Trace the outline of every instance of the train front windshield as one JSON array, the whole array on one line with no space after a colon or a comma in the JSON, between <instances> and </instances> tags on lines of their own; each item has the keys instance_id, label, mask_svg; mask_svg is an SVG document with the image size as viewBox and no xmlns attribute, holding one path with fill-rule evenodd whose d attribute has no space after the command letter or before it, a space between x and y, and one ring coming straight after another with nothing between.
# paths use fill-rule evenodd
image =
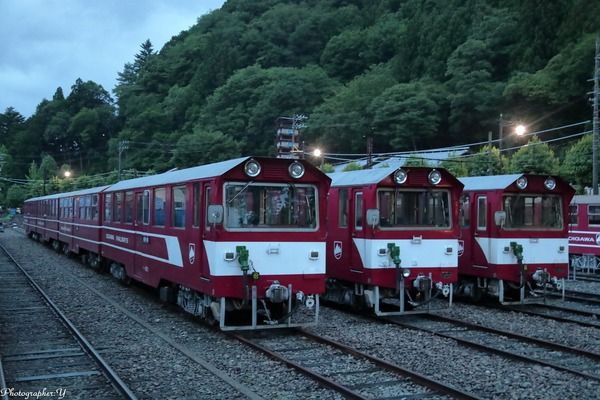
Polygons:
<instances>
[{"instance_id":1,"label":"train front windshield","mask_svg":"<svg viewBox=\"0 0 600 400\"><path fill-rule=\"evenodd\" d=\"M380 189L378 192L378 202L380 214L380 228L424 228L445 229L450 228L451 224L450 211L450 193L445 190L408 190Z\"/></svg>"},{"instance_id":2,"label":"train front windshield","mask_svg":"<svg viewBox=\"0 0 600 400\"><path fill-rule=\"evenodd\" d=\"M505 195L503 198L503 208L506 213L506 219L504 225L504 229L532 229L536 230L553 229L563 229L563 221L562 198L557 195L514 194L516 195Z\"/></svg>"},{"instance_id":3,"label":"train front windshield","mask_svg":"<svg viewBox=\"0 0 600 400\"><path fill-rule=\"evenodd\" d=\"M225 228L232 230L250 230L254 229L267 230L306 230L313 231L317 229L318 212L316 187L311 185L301 185L266 183L226 183L225 188Z\"/></svg>"}]
</instances>

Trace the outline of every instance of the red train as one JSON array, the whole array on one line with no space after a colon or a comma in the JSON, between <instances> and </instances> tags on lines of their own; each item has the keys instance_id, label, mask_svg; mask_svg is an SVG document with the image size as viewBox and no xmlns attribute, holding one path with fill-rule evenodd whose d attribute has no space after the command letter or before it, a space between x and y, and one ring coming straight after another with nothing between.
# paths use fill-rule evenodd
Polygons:
<instances>
[{"instance_id":1,"label":"red train","mask_svg":"<svg viewBox=\"0 0 600 400\"><path fill-rule=\"evenodd\" d=\"M297 326L317 323L319 311L319 295L325 288L326 195L331 181L322 172L304 161L246 157L119 182L113 185L29 199L25 204L25 224L28 235L69 253L80 254L91 267L107 266L112 275L126 283L133 279L159 289L161 298L174 301L185 310L197 316L218 322L222 330Z\"/></svg>"},{"instance_id":2,"label":"red train","mask_svg":"<svg viewBox=\"0 0 600 400\"><path fill-rule=\"evenodd\" d=\"M463 250L459 258L460 285L457 293L478 300L484 293L498 298L501 303L520 302L539 295L536 290L550 286L556 289L564 288L564 280L568 275L568 231L569 227L568 207L575 190L559 177L524 174L506 175L459 178L464 185L464 193L461 199L461 219Z\"/></svg>"},{"instance_id":3,"label":"red train","mask_svg":"<svg viewBox=\"0 0 600 400\"><path fill-rule=\"evenodd\" d=\"M581 270L585 272L600 272L600 195L575 195L570 206L569 245L569 251L571 259L571 265L574 270Z\"/></svg>"},{"instance_id":4,"label":"red train","mask_svg":"<svg viewBox=\"0 0 600 400\"><path fill-rule=\"evenodd\" d=\"M399 168L379 168L330 174L332 181L328 202L329 218L327 261L328 284L325 299L343 304L360 305L373 309L376 315L392 315L428 311L432 297L446 296L452 304L452 284L457 281L458 251L458 199L463 185L446 170L419 167Z\"/></svg>"}]
</instances>

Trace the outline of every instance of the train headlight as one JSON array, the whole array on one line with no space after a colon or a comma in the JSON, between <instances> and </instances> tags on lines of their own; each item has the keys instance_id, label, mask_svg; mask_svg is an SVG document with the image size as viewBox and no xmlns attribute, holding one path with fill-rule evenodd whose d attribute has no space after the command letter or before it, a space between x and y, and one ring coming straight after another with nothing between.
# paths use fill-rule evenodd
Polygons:
<instances>
[{"instance_id":1,"label":"train headlight","mask_svg":"<svg viewBox=\"0 0 600 400\"><path fill-rule=\"evenodd\" d=\"M300 178L304 175L305 171L304 165L297 161L294 161L288 168L289 175L293 178L295 179L299 179Z\"/></svg>"},{"instance_id":2,"label":"train headlight","mask_svg":"<svg viewBox=\"0 0 600 400\"><path fill-rule=\"evenodd\" d=\"M433 170L429 173L428 178L429 182L434 185L436 185L440 183L442 178L442 176L440 172L436 170Z\"/></svg>"},{"instance_id":3,"label":"train headlight","mask_svg":"<svg viewBox=\"0 0 600 400\"><path fill-rule=\"evenodd\" d=\"M516 182L517 187L522 190L524 190L527 186L528 182L526 177L520 177Z\"/></svg>"},{"instance_id":4,"label":"train headlight","mask_svg":"<svg viewBox=\"0 0 600 400\"><path fill-rule=\"evenodd\" d=\"M410 270L405 268L405 269L402 270L402 275L404 278L408 278L410 275Z\"/></svg>"},{"instance_id":5,"label":"train headlight","mask_svg":"<svg viewBox=\"0 0 600 400\"><path fill-rule=\"evenodd\" d=\"M255 160L254 159L250 159L245 163L244 170L247 176L251 177L255 177L259 175L261 171L261 167L259 163Z\"/></svg>"},{"instance_id":6,"label":"train headlight","mask_svg":"<svg viewBox=\"0 0 600 400\"><path fill-rule=\"evenodd\" d=\"M394 182L397 184L403 184L406 182L407 178L407 173L406 171L402 169L399 169L394 172Z\"/></svg>"},{"instance_id":7,"label":"train headlight","mask_svg":"<svg viewBox=\"0 0 600 400\"><path fill-rule=\"evenodd\" d=\"M548 177L544 182L544 186L549 190L554 190L556 187L556 182L552 177Z\"/></svg>"}]
</instances>

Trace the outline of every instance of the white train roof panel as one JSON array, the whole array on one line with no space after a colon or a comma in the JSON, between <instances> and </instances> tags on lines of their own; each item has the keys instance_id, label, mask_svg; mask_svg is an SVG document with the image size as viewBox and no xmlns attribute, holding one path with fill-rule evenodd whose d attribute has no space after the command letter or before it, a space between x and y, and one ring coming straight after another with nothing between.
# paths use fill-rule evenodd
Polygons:
<instances>
[{"instance_id":1,"label":"white train roof panel","mask_svg":"<svg viewBox=\"0 0 600 400\"><path fill-rule=\"evenodd\" d=\"M249 156L235 159L214 163L188 168L180 170L170 171L164 173L143 177L131 179L119 182L109 187L108 191L117 191L143 187L149 187L181 182L198 179L208 178L212 177L219 176L230 170L250 158Z\"/></svg>"},{"instance_id":2,"label":"white train roof panel","mask_svg":"<svg viewBox=\"0 0 600 400\"><path fill-rule=\"evenodd\" d=\"M36 201L41 200L48 200L66 197L76 196L83 195L98 193L103 191L111 185L106 185L104 186L94 187L92 188L82 189L70 192L60 193L53 194L29 199L24 202Z\"/></svg>"},{"instance_id":3,"label":"white train roof panel","mask_svg":"<svg viewBox=\"0 0 600 400\"><path fill-rule=\"evenodd\" d=\"M575 204L600 204L600 195L575 195L570 203Z\"/></svg>"},{"instance_id":4,"label":"white train roof panel","mask_svg":"<svg viewBox=\"0 0 600 400\"><path fill-rule=\"evenodd\" d=\"M377 168L344 172L339 172L327 174L332 180L331 187L342 186L356 186L376 184L380 182L395 171L397 167L387 167L385 168Z\"/></svg>"},{"instance_id":5,"label":"white train roof panel","mask_svg":"<svg viewBox=\"0 0 600 400\"><path fill-rule=\"evenodd\" d=\"M516 181L516 180L524 174L512 174L508 175L481 176L473 177L462 177L457 179L464 184L464 191L487 190L501 190L506 188Z\"/></svg>"}]
</instances>

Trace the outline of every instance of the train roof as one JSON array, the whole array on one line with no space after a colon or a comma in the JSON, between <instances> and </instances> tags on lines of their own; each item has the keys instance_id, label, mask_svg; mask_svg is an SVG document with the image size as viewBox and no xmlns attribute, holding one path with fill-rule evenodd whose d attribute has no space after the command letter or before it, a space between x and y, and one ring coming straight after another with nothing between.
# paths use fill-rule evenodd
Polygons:
<instances>
[{"instance_id":1,"label":"train roof","mask_svg":"<svg viewBox=\"0 0 600 400\"><path fill-rule=\"evenodd\" d=\"M385 168L377 168L344 172L339 172L327 174L332 180L331 187L339 186L351 186L377 184L395 171L398 167L387 167Z\"/></svg>"},{"instance_id":2,"label":"train roof","mask_svg":"<svg viewBox=\"0 0 600 400\"><path fill-rule=\"evenodd\" d=\"M464 190L500 190L506 188L516 181L520 177L524 174L510 174L508 175L480 176L472 177L461 177L457 179L464 184Z\"/></svg>"},{"instance_id":3,"label":"train roof","mask_svg":"<svg viewBox=\"0 0 600 400\"><path fill-rule=\"evenodd\" d=\"M249 159L251 157L242 157L240 158L214 163L173 171L169 171L159 174L144 177L136 178L118 182L110 186L109 191L115 191L131 189L135 188L156 186L173 183L184 182L190 180L207 178L221 175Z\"/></svg>"},{"instance_id":4,"label":"train roof","mask_svg":"<svg viewBox=\"0 0 600 400\"><path fill-rule=\"evenodd\" d=\"M59 193L31 198L24 201L26 202L44 200L48 200L74 196L84 195L97 193L101 192L111 186L109 184L104 186L100 186L96 187L77 190L75 191Z\"/></svg>"},{"instance_id":5,"label":"train roof","mask_svg":"<svg viewBox=\"0 0 600 400\"><path fill-rule=\"evenodd\" d=\"M570 203L575 204L596 204L600 203L600 195L575 195Z\"/></svg>"}]
</instances>

